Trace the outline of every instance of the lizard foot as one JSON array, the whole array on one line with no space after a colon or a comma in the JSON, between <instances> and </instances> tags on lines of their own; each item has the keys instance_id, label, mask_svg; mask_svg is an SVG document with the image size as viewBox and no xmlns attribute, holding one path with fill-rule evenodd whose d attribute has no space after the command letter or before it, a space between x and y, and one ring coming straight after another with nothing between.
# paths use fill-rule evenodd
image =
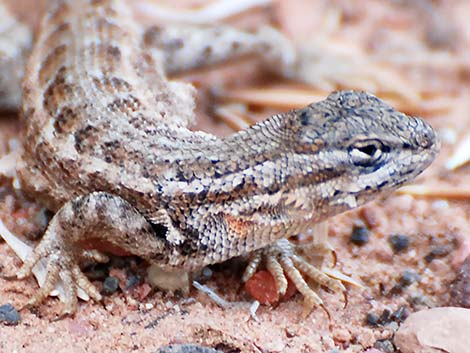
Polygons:
<instances>
[{"instance_id":1,"label":"lizard foot","mask_svg":"<svg viewBox=\"0 0 470 353\"><path fill-rule=\"evenodd\" d=\"M57 223L51 222L42 240L38 245L26 259L24 263L17 273L17 278L22 279L28 277L31 273L35 265L40 261L46 263L46 269L47 273L44 282L38 291L24 307L36 306L44 301L61 279L63 283L65 293L64 302L63 316L72 314L76 312L78 303L77 296L77 291L80 287L92 298L97 301L101 301L101 296L99 292L83 273L78 264L78 259L82 258L102 262L107 260L106 256L96 251L85 251L78 253L66 245L58 233L59 229Z\"/></svg>"},{"instance_id":2,"label":"lizard foot","mask_svg":"<svg viewBox=\"0 0 470 353\"><path fill-rule=\"evenodd\" d=\"M344 275L336 275L334 271L319 269L297 254L295 245L285 238L272 245L255 252L249 262L242 279L245 282L251 278L256 272L260 264L264 261L267 271L271 273L275 281L279 296L284 295L287 290L288 282L287 277L291 280L297 289L304 297L304 315L308 315L312 311L315 306L321 306L329 316L328 312L324 306L322 300L319 296L308 283L308 279L321 286L336 293L343 293L347 303L346 289L341 281L356 284L353 280Z\"/></svg>"}]
</instances>

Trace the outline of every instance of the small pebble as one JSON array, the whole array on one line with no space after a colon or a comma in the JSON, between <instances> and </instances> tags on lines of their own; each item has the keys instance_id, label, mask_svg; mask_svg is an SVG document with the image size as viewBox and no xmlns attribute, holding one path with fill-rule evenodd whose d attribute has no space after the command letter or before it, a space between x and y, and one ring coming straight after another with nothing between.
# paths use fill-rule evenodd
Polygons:
<instances>
[{"instance_id":1,"label":"small pebble","mask_svg":"<svg viewBox=\"0 0 470 353\"><path fill-rule=\"evenodd\" d=\"M436 246L424 257L425 261L429 263L430 262L437 258L441 258L447 256L452 250L453 249L449 246Z\"/></svg>"},{"instance_id":2,"label":"small pebble","mask_svg":"<svg viewBox=\"0 0 470 353\"><path fill-rule=\"evenodd\" d=\"M201 277L203 277L205 279L210 279L213 275L213 270L208 267L206 267L202 270Z\"/></svg>"},{"instance_id":3,"label":"small pebble","mask_svg":"<svg viewBox=\"0 0 470 353\"><path fill-rule=\"evenodd\" d=\"M103 283L103 293L107 295L109 295L115 293L119 287L119 282L118 278L111 276L107 276Z\"/></svg>"},{"instance_id":4,"label":"small pebble","mask_svg":"<svg viewBox=\"0 0 470 353\"><path fill-rule=\"evenodd\" d=\"M350 241L354 244L360 246L361 246L367 243L369 239L370 235L370 231L364 226L354 226L350 237Z\"/></svg>"},{"instance_id":5,"label":"small pebble","mask_svg":"<svg viewBox=\"0 0 470 353\"><path fill-rule=\"evenodd\" d=\"M412 270L404 270L400 279L400 284L402 287L406 287L417 281L418 281L421 279L419 275L419 274Z\"/></svg>"},{"instance_id":6,"label":"small pebble","mask_svg":"<svg viewBox=\"0 0 470 353\"><path fill-rule=\"evenodd\" d=\"M465 261L461 267L456 278L451 285L450 290L450 296L449 305L466 308L470 308L470 255Z\"/></svg>"},{"instance_id":7,"label":"small pebble","mask_svg":"<svg viewBox=\"0 0 470 353\"><path fill-rule=\"evenodd\" d=\"M374 348L378 349L385 353L394 353L396 350L393 344L390 340L386 339L384 340L379 340L374 343Z\"/></svg>"},{"instance_id":8,"label":"small pebble","mask_svg":"<svg viewBox=\"0 0 470 353\"><path fill-rule=\"evenodd\" d=\"M7 325L16 325L19 323L20 319L20 315L13 305L9 304L5 304L0 306L0 323L3 323Z\"/></svg>"},{"instance_id":9,"label":"small pebble","mask_svg":"<svg viewBox=\"0 0 470 353\"><path fill-rule=\"evenodd\" d=\"M383 325L389 323L391 320L391 311L387 309L384 309L379 319L379 323Z\"/></svg>"},{"instance_id":10,"label":"small pebble","mask_svg":"<svg viewBox=\"0 0 470 353\"><path fill-rule=\"evenodd\" d=\"M410 303L416 308L417 307L428 307L428 308L433 306L433 302L430 299L430 298L420 293L415 293L411 295L409 299Z\"/></svg>"},{"instance_id":11,"label":"small pebble","mask_svg":"<svg viewBox=\"0 0 470 353\"><path fill-rule=\"evenodd\" d=\"M292 338L296 336L297 336L297 335L296 331L289 327L286 327L285 329L286 337L288 338Z\"/></svg>"},{"instance_id":12,"label":"small pebble","mask_svg":"<svg viewBox=\"0 0 470 353\"><path fill-rule=\"evenodd\" d=\"M407 287L416 281L418 281L421 279L419 275L415 272L411 270L405 270L399 280L397 284L391 288L388 294L390 295L394 295L402 293L403 289Z\"/></svg>"},{"instance_id":13,"label":"small pebble","mask_svg":"<svg viewBox=\"0 0 470 353\"><path fill-rule=\"evenodd\" d=\"M386 327L394 332L398 331L399 325L397 322L393 321L391 322L390 323L386 325Z\"/></svg>"},{"instance_id":14,"label":"small pebble","mask_svg":"<svg viewBox=\"0 0 470 353\"><path fill-rule=\"evenodd\" d=\"M470 309L450 307L440 307L431 309L424 310L411 314L401 326L394 336L394 342L397 348L403 353L463 353L469 352L470 342Z\"/></svg>"},{"instance_id":15,"label":"small pebble","mask_svg":"<svg viewBox=\"0 0 470 353\"><path fill-rule=\"evenodd\" d=\"M391 320L395 322L402 322L409 316L409 312L406 306L400 306L396 311L391 314Z\"/></svg>"},{"instance_id":16,"label":"small pebble","mask_svg":"<svg viewBox=\"0 0 470 353\"><path fill-rule=\"evenodd\" d=\"M391 246L395 253L397 253L401 252L405 250L409 247L410 241L408 236L404 235L391 235L389 238L389 242Z\"/></svg>"},{"instance_id":17,"label":"small pebble","mask_svg":"<svg viewBox=\"0 0 470 353\"><path fill-rule=\"evenodd\" d=\"M380 320L379 316L373 313L368 313L366 317L366 321L368 325L373 326L375 327L379 325L379 320Z\"/></svg>"},{"instance_id":18,"label":"small pebble","mask_svg":"<svg viewBox=\"0 0 470 353\"><path fill-rule=\"evenodd\" d=\"M139 283L141 279L140 276L139 276L135 274L131 274L127 279L126 285L125 288L127 290L135 286Z\"/></svg>"}]
</instances>

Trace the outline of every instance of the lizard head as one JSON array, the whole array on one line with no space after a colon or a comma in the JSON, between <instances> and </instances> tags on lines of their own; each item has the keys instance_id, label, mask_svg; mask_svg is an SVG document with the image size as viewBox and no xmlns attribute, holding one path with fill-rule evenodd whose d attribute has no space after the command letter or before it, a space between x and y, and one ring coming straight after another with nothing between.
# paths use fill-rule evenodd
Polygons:
<instances>
[{"instance_id":1,"label":"lizard head","mask_svg":"<svg viewBox=\"0 0 470 353\"><path fill-rule=\"evenodd\" d=\"M300 183L305 185L302 191L303 198L312 200L312 207L328 210L317 218L323 218L358 206L381 194L388 192L417 176L433 161L439 150L439 142L436 134L432 127L420 118L412 117L397 111L376 97L365 92L342 91L333 93L325 100L294 111L290 122L296 126L290 129L297 135L290 141L297 141L293 147L296 155L304 164L304 180ZM317 207L323 203L329 206Z\"/></svg>"}]
</instances>

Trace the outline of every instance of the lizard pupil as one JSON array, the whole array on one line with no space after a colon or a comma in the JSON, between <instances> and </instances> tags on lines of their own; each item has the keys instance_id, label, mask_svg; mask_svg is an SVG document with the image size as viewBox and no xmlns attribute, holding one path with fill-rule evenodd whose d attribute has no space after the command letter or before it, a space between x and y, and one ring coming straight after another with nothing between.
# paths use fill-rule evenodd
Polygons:
<instances>
[{"instance_id":1,"label":"lizard pupil","mask_svg":"<svg viewBox=\"0 0 470 353\"><path fill-rule=\"evenodd\" d=\"M358 148L359 151L372 157L374 156L377 151L377 146L373 144L371 144L361 147Z\"/></svg>"},{"instance_id":2,"label":"lizard pupil","mask_svg":"<svg viewBox=\"0 0 470 353\"><path fill-rule=\"evenodd\" d=\"M353 164L357 166L366 167L371 166L381 159L382 152L387 152L387 148L379 142L374 140L372 141L362 141L350 147L349 152L352 159Z\"/></svg>"}]
</instances>

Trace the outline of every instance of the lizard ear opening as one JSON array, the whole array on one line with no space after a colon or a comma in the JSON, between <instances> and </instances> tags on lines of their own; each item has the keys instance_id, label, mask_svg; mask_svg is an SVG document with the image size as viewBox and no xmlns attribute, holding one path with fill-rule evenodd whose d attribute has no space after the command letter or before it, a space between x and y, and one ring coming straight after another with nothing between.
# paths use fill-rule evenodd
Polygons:
<instances>
[{"instance_id":1,"label":"lizard ear opening","mask_svg":"<svg viewBox=\"0 0 470 353\"><path fill-rule=\"evenodd\" d=\"M165 225L158 223L149 222L153 231L156 236L160 238L164 238L168 231L168 229Z\"/></svg>"},{"instance_id":2,"label":"lizard ear opening","mask_svg":"<svg viewBox=\"0 0 470 353\"><path fill-rule=\"evenodd\" d=\"M306 126L309 125L310 121L310 114L305 110L301 110L299 114L299 120L302 126Z\"/></svg>"}]
</instances>

